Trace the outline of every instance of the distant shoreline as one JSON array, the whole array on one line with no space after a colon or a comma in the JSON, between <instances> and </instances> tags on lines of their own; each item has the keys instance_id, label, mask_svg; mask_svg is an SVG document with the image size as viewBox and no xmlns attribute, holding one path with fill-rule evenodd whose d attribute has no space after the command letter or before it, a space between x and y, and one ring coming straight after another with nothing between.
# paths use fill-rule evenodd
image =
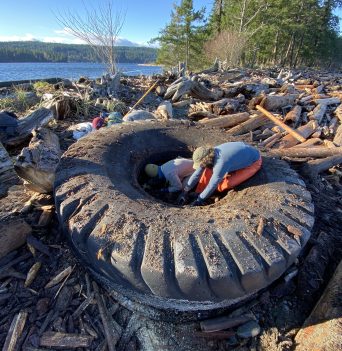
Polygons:
<instances>
[{"instance_id":1,"label":"distant shoreline","mask_svg":"<svg viewBox=\"0 0 342 351\"><path fill-rule=\"evenodd\" d=\"M163 67L164 65L153 63L135 63L139 66L145 66L150 67L148 66L155 67Z\"/></svg>"}]
</instances>

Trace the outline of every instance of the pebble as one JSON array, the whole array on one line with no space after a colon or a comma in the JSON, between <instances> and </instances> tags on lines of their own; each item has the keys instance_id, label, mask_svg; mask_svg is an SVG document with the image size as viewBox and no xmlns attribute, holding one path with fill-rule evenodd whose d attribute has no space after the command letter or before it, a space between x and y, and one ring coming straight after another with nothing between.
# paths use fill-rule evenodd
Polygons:
<instances>
[{"instance_id":1,"label":"pebble","mask_svg":"<svg viewBox=\"0 0 342 351\"><path fill-rule=\"evenodd\" d=\"M260 333L261 329L258 323L254 321L250 321L240 326L237 330L237 335L242 338L248 338L257 336Z\"/></svg>"}]
</instances>

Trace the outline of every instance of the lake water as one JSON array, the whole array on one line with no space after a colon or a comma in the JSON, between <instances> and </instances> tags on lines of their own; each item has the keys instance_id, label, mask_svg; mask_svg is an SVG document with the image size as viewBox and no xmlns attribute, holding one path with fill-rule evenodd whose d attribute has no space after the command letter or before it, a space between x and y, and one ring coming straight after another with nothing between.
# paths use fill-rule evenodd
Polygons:
<instances>
[{"instance_id":1,"label":"lake water","mask_svg":"<svg viewBox=\"0 0 342 351\"><path fill-rule=\"evenodd\" d=\"M95 63L0 63L0 82L7 81L38 79L51 78L66 78L75 80L82 76L86 76L90 78L95 78L99 77L105 73L105 67L103 64ZM162 68L158 66L142 66L137 64L119 63L118 66L119 70L125 74L130 75L150 75L162 73Z\"/></svg>"}]
</instances>

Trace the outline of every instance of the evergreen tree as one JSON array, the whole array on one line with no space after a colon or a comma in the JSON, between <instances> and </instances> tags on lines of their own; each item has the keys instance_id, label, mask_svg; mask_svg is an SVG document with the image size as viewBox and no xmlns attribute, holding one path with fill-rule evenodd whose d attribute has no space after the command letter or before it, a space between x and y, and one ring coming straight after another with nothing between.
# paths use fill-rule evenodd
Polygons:
<instances>
[{"instance_id":1,"label":"evergreen tree","mask_svg":"<svg viewBox=\"0 0 342 351\"><path fill-rule=\"evenodd\" d=\"M160 48L158 52L157 62L165 65L169 67L176 65L178 62L183 61L188 69L193 69L198 67L201 61L199 58L201 54L202 46L205 37L204 22L204 8L198 11L193 10L193 0L181 0L180 5L174 4L174 9L171 14L171 18L170 22L160 33L159 37L152 40L160 42Z\"/></svg>"},{"instance_id":2,"label":"evergreen tree","mask_svg":"<svg viewBox=\"0 0 342 351\"><path fill-rule=\"evenodd\" d=\"M329 66L337 63L342 54L339 33L338 19L334 14L335 9L342 6L342 0L219 0L215 0L210 18L210 24L211 42L215 42L215 38L220 36L216 33L223 31L230 33L232 38L237 38L231 34L238 33L243 34L242 38L247 39L243 54L240 60L240 64L276 65L294 67L305 65L310 66Z\"/></svg>"}]
</instances>

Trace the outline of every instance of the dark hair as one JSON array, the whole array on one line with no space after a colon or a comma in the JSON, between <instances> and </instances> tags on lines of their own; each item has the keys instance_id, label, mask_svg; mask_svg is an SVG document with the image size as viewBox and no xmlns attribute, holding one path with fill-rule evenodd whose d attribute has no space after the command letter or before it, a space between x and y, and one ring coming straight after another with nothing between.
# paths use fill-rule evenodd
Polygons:
<instances>
[{"instance_id":1,"label":"dark hair","mask_svg":"<svg viewBox=\"0 0 342 351\"><path fill-rule=\"evenodd\" d=\"M214 148L210 148L209 152L201 161L201 166L207 168L213 168L214 164L214 159L215 155Z\"/></svg>"}]
</instances>

